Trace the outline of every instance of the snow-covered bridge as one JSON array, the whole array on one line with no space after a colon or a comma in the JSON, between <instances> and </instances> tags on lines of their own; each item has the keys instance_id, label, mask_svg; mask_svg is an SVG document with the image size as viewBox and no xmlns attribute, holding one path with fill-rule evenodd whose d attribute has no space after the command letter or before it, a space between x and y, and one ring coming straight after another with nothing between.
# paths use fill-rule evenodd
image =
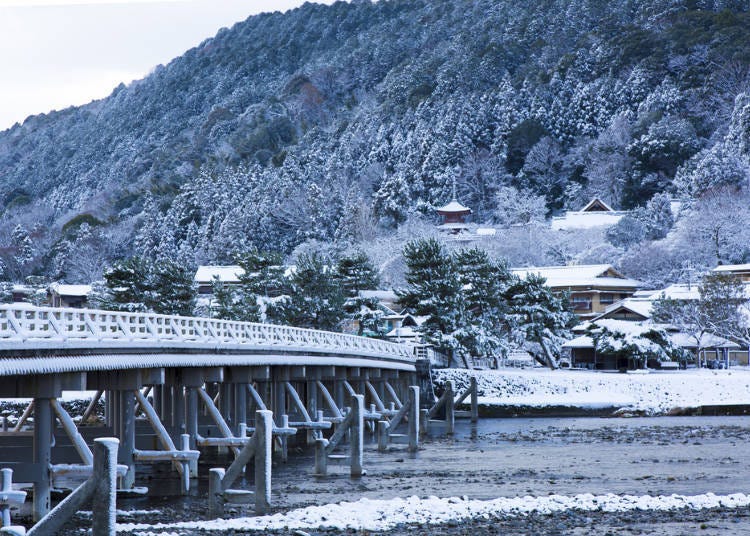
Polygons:
<instances>
[{"instance_id":1,"label":"snow-covered bridge","mask_svg":"<svg viewBox=\"0 0 750 536\"><path fill-rule=\"evenodd\" d=\"M0 376L149 368L157 366L170 367L288 365L364 367L414 372L414 352L411 346L351 335L291 327L203 318L81 309L34 307L22 304L0 306Z\"/></svg>"},{"instance_id":2,"label":"snow-covered bridge","mask_svg":"<svg viewBox=\"0 0 750 536\"><path fill-rule=\"evenodd\" d=\"M271 433L282 458L286 457L288 441L315 442L322 449L316 459L316 470L325 472L326 459L337 443L348 436L354 448L350 457L352 474L362 474L362 423L381 432L381 446L386 445L399 423L409 422L409 448L416 448L420 407L417 368L424 369L424 361L415 360L414 347L345 334L280 326L202 318L94 310L39 307L19 304L0 306L0 398L30 398L25 412L10 422L0 417L0 466L14 469L14 481L33 483L33 515L40 520L50 509L50 489L91 475L93 438L113 436L119 438L120 488L134 488L137 462L170 462L182 477L182 488L186 491L198 469L197 459L202 448L219 446L234 453L235 461L227 474L235 478L254 453L249 432L272 423L260 436ZM92 399L77 423L65 409L63 392L87 391ZM105 415L96 417L102 400ZM263 496L255 504L265 509ZM258 424L261 413L266 424Z\"/></svg>"}]
</instances>

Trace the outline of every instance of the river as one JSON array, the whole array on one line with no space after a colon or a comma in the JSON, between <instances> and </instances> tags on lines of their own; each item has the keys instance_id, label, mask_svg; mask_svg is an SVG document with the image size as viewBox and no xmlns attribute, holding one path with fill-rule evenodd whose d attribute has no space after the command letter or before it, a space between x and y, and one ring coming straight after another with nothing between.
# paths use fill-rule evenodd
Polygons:
<instances>
[{"instance_id":1,"label":"river","mask_svg":"<svg viewBox=\"0 0 750 536\"><path fill-rule=\"evenodd\" d=\"M750 434L750 420L746 417L664 417L620 419L590 418L481 419L478 424L458 420L455 435L447 439L436 425L415 454L406 453L405 446L395 445L387 453L378 453L373 442L365 446L365 476L356 480L349 479L347 466L330 465L327 478L314 478L312 450L291 451L289 463L273 462L273 508L278 511L361 498L386 499L413 495L446 497L463 496L478 500L502 497L592 494L693 495L711 492L722 495L750 491L748 463ZM636 512L613 514L572 512L558 515L468 521L447 526L400 527L387 534L591 534L750 534L750 513L747 508L672 512L668 513ZM170 494L178 485L170 473L155 468L141 472L151 490L147 497L118 499L118 509L149 512L117 518L121 521L146 523L205 519L208 467L227 465L226 459L204 456L200 465L201 479L190 497L183 498ZM81 534L77 529L89 525L85 516L78 516L65 534ZM231 516L253 515L251 510L240 507L228 512ZM206 534L200 531L178 531L171 534ZM336 531L321 531L309 534L328 534Z\"/></svg>"}]
</instances>

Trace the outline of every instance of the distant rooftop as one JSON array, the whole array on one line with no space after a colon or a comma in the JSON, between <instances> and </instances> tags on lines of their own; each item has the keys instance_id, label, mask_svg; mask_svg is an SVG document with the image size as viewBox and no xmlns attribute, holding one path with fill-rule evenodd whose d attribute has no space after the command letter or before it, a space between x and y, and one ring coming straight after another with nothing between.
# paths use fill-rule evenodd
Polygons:
<instances>
[{"instance_id":1,"label":"distant rooftop","mask_svg":"<svg viewBox=\"0 0 750 536\"><path fill-rule=\"evenodd\" d=\"M215 266L207 265L198 266L194 279L198 283L212 283L216 275L221 283L238 283L240 275L244 274L244 270L239 265L219 265Z\"/></svg>"},{"instance_id":2,"label":"distant rooftop","mask_svg":"<svg viewBox=\"0 0 750 536\"><path fill-rule=\"evenodd\" d=\"M469 208L464 206L455 199L451 201L451 202L444 206L436 209L439 214L446 213L452 213L469 214L473 211Z\"/></svg>"},{"instance_id":3,"label":"distant rooftop","mask_svg":"<svg viewBox=\"0 0 750 536\"><path fill-rule=\"evenodd\" d=\"M545 278L549 287L554 288L560 288L588 286L635 289L642 285L639 281L627 278L608 264L599 264L595 265L553 266L520 268L515 268L511 270L515 275L525 279L529 274L537 274Z\"/></svg>"}]
</instances>

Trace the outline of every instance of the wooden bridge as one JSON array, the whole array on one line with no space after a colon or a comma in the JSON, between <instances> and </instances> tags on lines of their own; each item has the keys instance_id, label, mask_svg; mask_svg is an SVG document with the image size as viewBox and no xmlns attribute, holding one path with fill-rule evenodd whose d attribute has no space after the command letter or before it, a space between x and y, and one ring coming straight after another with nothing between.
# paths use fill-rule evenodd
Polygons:
<instances>
[{"instance_id":1,"label":"wooden bridge","mask_svg":"<svg viewBox=\"0 0 750 536\"><path fill-rule=\"evenodd\" d=\"M317 444L316 469L319 473L339 441L364 427L380 431L379 448L398 435L388 422L410 424L409 448L416 449L420 406L414 347L343 334L280 326L200 318L94 310L43 308L20 304L0 306L0 397L32 399L17 422L0 421L0 467L13 469L13 481L33 484L33 519L41 519L51 510L50 490L71 481L83 481L91 476L93 461L91 447L95 438L115 436L120 442L117 458L120 489L135 489L138 462L166 462L180 474L183 492L187 492L197 469L201 449L216 447L233 452L236 464L243 466L260 453L256 436L272 436L269 444L285 460L289 441ZM93 391L93 399L77 423L62 406L63 391ZM350 453L352 473L361 472L361 448ZM104 419L95 419L96 407L104 399ZM240 470L233 465L227 472L236 480ZM263 511L268 501L256 500L256 510Z\"/></svg>"}]
</instances>

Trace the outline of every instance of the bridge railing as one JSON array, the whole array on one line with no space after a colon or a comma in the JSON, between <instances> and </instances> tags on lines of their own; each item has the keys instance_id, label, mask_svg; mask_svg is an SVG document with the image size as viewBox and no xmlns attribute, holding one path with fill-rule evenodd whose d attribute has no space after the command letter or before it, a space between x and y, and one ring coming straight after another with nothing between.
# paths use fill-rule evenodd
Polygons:
<instances>
[{"instance_id":1,"label":"bridge railing","mask_svg":"<svg viewBox=\"0 0 750 536\"><path fill-rule=\"evenodd\" d=\"M198 317L186 317L137 312L121 312L100 310L42 307L33 307L26 304L0 305L0 348L15 342L50 341L76 342L117 341L151 343L166 345L173 343L191 343L220 346L232 345L267 347L271 346L350 353L363 353L387 356L404 360L414 360L414 354L411 346L353 335L277 325L223 320Z\"/></svg>"}]
</instances>

